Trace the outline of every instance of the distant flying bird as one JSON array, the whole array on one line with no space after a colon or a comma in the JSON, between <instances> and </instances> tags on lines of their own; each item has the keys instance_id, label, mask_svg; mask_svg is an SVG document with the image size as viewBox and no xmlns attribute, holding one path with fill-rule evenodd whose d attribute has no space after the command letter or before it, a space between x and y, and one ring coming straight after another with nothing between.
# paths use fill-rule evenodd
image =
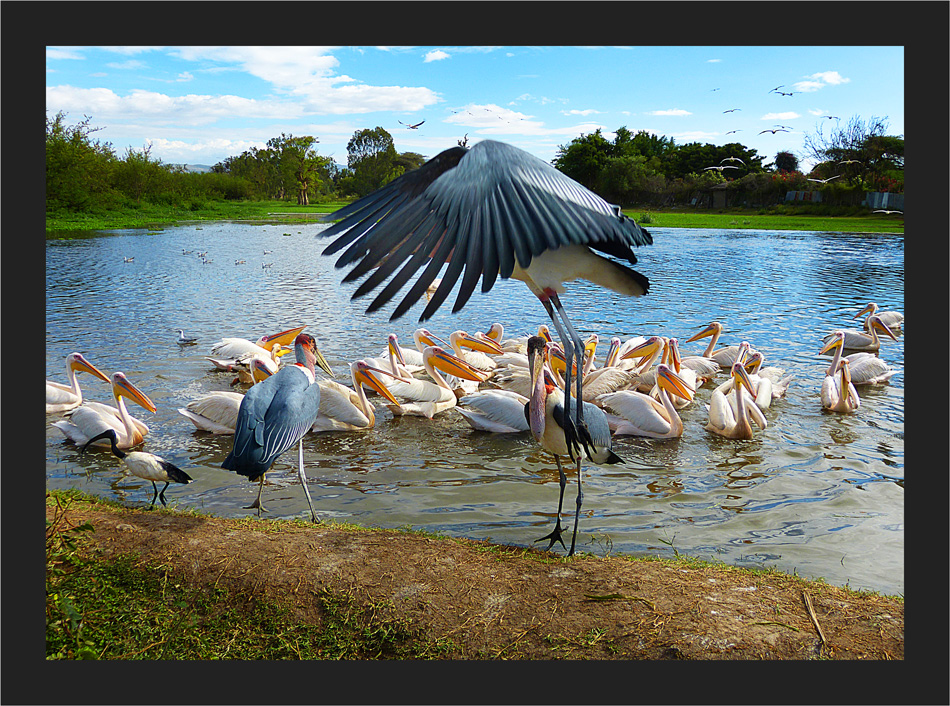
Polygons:
<instances>
[{"instance_id":1,"label":"distant flying bird","mask_svg":"<svg viewBox=\"0 0 950 706\"><path fill-rule=\"evenodd\" d=\"M778 132L790 132L787 130L779 128L778 128L776 129L768 129L764 130L759 133L760 135L769 132L773 134L774 134Z\"/></svg>"},{"instance_id":2,"label":"distant flying bird","mask_svg":"<svg viewBox=\"0 0 950 706\"><path fill-rule=\"evenodd\" d=\"M839 177L841 175L835 175L833 176L825 179L821 179L809 178L806 180L821 183L827 183L834 179Z\"/></svg>"},{"instance_id":3,"label":"distant flying bird","mask_svg":"<svg viewBox=\"0 0 950 706\"><path fill-rule=\"evenodd\" d=\"M850 160L847 160L839 161L838 164L849 164L854 163L861 164L862 162L858 160L848 159Z\"/></svg>"},{"instance_id":4,"label":"distant flying bird","mask_svg":"<svg viewBox=\"0 0 950 706\"><path fill-rule=\"evenodd\" d=\"M780 85L770 90L769 92L778 92L778 88L779 89L784 87L784 85Z\"/></svg>"},{"instance_id":5,"label":"distant flying bird","mask_svg":"<svg viewBox=\"0 0 950 706\"><path fill-rule=\"evenodd\" d=\"M736 108L732 109L731 109L723 111L724 115L726 113L729 113L741 110L742 109Z\"/></svg>"},{"instance_id":6,"label":"distant flying bird","mask_svg":"<svg viewBox=\"0 0 950 706\"><path fill-rule=\"evenodd\" d=\"M825 116L821 116L827 119L831 119L840 120L840 117L836 116L829 115Z\"/></svg>"},{"instance_id":7,"label":"distant flying bird","mask_svg":"<svg viewBox=\"0 0 950 706\"><path fill-rule=\"evenodd\" d=\"M735 166L729 165L722 165L720 166L710 166L703 169L706 170L716 170L721 172L725 169L733 168L734 169L738 169L740 168Z\"/></svg>"},{"instance_id":8,"label":"distant flying bird","mask_svg":"<svg viewBox=\"0 0 950 706\"><path fill-rule=\"evenodd\" d=\"M780 95L786 96L790 96L795 94L798 92L792 92L774 91Z\"/></svg>"},{"instance_id":9,"label":"distant flying bird","mask_svg":"<svg viewBox=\"0 0 950 706\"><path fill-rule=\"evenodd\" d=\"M401 124L405 126L409 129L417 129L426 121L424 120L416 124L410 124L402 123L402 121L397 121Z\"/></svg>"},{"instance_id":10,"label":"distant flying bird","mask_svg":"<svg viewBox=\"0 0 950 706\"><path fill-rule=\"evenodd\" d=\"M903 214L903 212L899 210L888 210L880 209L878 210L871 211L874 213L895 214Z\"/></svg>"},{"instance_id":11,"label":"distant flying bird","mask_svg":"<svg viewBox=\"0 0 950 706\"><path fill-rule=\"evenodd\" d=\"M744 161L741 159L737 157L732 156L728 156L728 157L722 159L721 162L732 161L736 161L744 165Z\"/></svg>"},{"instance_id":12,"label":"distant flying bird","mask_svg":"<svg viewBox=\"0 0 950 706\"><path fill-rule=\"evenodd\" d=\"M732 130L727 132L726 134L732 134L741 131L741 129L737 129L739 130Z\"/></svg>"}]
</instances>

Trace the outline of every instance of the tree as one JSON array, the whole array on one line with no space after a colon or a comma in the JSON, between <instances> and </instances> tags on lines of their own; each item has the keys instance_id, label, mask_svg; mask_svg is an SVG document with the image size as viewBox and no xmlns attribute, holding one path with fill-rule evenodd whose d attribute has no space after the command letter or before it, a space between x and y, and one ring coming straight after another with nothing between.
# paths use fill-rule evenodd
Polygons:
<instances>
[{"instance_id":1,"label":"tree","mask_svg":"<svg viewBox=\"0 0 950 706\"><path fill-rule=\"evenodd\" d=\"M378 126L372 130L366 129L356 132L347 144L348 166L352 174L352 180L348 185L358 196L364 196L379 188L403 173L403 167L395 165L397 156L392 137L384 128Z\"/></svg>"},{"instance_id":2,"label":"tree","mask_svg":"<svg viewBox=\"0 0 950 706\"><path fill-rule=\"evenodd\" d=\"M318 141L316 137L308 136L296 137L282 133L279 138L271 138L266 145L277 155L285 189L292 188L296 191L298 205L309 205L309 193L311 188L322 183L320 169L326 169L329 158L321 156L315 151L314 146Z\"/></svg>"},{"instance_id":3,"label":"tree","mask_svg":"<svg viewBox=\"0 0 950 706\"><path fill-rule=\"evenodd\" d=\"M60 110L52 119L47 114L45 147L46 169L46 199L49 206L78 210L89 209L108 204L114 194L110 182L115 155L110 144L93 140L90 135L102 128L91 127L91 118L87 116L75 126L66 125L66 114Z\"/></svg>"},{"instance_id":4,"label":"tree","mask_svg":"<svg viewBox=\"0 0 950 706\"><path fill-rule=\"evenodd\" d=\"M597 191L597 185L611 152L611 145L598 128L595 132L574 139L566 146L562 145L558 147L556 156L552 163L560 171L591 190Z\"/></svg>"},{"instance_id":5,"label":"tree","mask_svg":"<svg viewBox=\"0 0 950 706\"><path fill-rule=\"evenodd\" d=\"M774 162L775 168L780 172L793 172L798 170L799 166L799 160L793 153L786 151L777 152Z\"/></svg>"},{"instance_id":6,"label":"tree","mask_svg":"<svg viewBox=\"0 0 950 706\"><path fill-rule=\"evenodd\" d=\"M887 118L872 117L866 121L854 115L845 126L838 125L827 137L823 133L823 126L820 121L814 134L807 134L803 144L806 155L820 165L827 163L834 165L834 171L845 176L852 185L861 185L871 189L883 188L893 188L896 183L902 191L904 162L904 137L887 135Z\"/></svg>"}]
</instances>

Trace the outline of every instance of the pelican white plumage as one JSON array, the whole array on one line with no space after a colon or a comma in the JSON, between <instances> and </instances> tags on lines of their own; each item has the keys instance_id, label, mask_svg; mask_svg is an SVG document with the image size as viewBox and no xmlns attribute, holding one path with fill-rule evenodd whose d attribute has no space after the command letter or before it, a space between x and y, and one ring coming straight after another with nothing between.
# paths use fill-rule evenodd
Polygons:
<instances>
[{"instance_id":1,"label":"pelican white plumage","mask_svg":"<svg viewBox=\"0 0 950 706\"><path fill-rule=\"evenodd\" d=\"M490 339L473 336L461 330L457 330L450 335L449 340L455 356L463 360L485 375L481 380L464 379L457 376L450 376L445 380L453 390L458 398L478 391L480 383L491 378L499 364L490 356L503 354L501 347Z\"/></svg>"},{"instance_id":2,"label":"pelican white plumage","mask_svg":"<svg viewBox=\"0 0 950 706\"><path fill-rule=\"evenodd\" d=\"M598 402L607 410L607 421L614 435L630 435L654 438L676 438L683 434L683 424L676 408L673 404L670 395L688 399L692 398L694 390L666 364L661 363L657 367L657 384L659 388L659 401L652 396L633 390L623 390L602 395L598 398Z\"/></svg>"},{"instance_id":3,"label":"pelican white plumage","mask_svg":"<svg viewBox=\"0 0 950 706\"><path fill-rule=\"evenodd\" d=\"M389 280L366 310L372 312L389 302L423 265L427 265L393 312L393 320L406 313L439 274L442 281L420 316L421 322L431 317L462 277L453 309L458 312L470 298L480 278L482 292L490 291L498 277L520 279L541 302L559 334L569 361L581 367L583 343L560 302L566 283L581 278L627 296L645 295L650 282L641 274L593 250L636 263L633 247L653 243L650 235L620 210L542 160L510 145L486 139L469 148L459 146L447 149L417 169L407 172L381 188L326 217L340 220L317 237L338 236L323 252L327 255L343 251L335 265L340 268L356 263L342 280L347 283L369 274L352 295L361 297ZM576 376L576 392L571 390L572 365L567 365L566 428L572 459L591 436L584 425L584 405L571 405L571 398L583 400L581 376Z\"/></svg>"},{"instance_id":4,"label":"pelican white plumage","mask_svg":"<svg viewBox=\"0 0 950 706\"><path fill-rule=\"evenodd\" d=\"M893 340L899 340L878 315L870 315L867 320L869 329L867 333L853 329L841 330L844 336L842 345L844 349L852 351L869 352L877 352L882 344L877 332L884 333ZM828 344L836 335L837 331L823 337L823 343Z\"/></svg>"},{"instance_id":5,"label":"pelican white plumage","mask_svg":"<svg viewBox=\"0 0 950 706\"><path fill-rule=\"evenodd\" d=\"M426 346L450 345L426 328L417 328L413 333L414 348L400 346L394 334L390 334L386 348L378 355L377 359L386 358L389 354L390 348L394 343L398 348L403 367L412 373L424 371L422 353Z\"/></svg>"},{"instance_id":6,"label":"pelican white plumage","mask_svg":"<svg viewBox=\"0 0 950 706\"><path fill-rule=\"evenodd\" d=\"M741 440L749 440L753 438L752 420L762 429L767 428L767 421L759 408L754 404L748 404L744 392L748 391L750 395L755 396L755 389L742 363L737 361L731 367L731 376L734 395L734 404L731 403L723 389L725 383L714 390L710 402L707 406L709 416L706 429L725 438Z\"/></svg>"},{"instance_id":7,"label":"pelican white plumage","mask_svg":"<svg viewBox=\"0 0 950 706\"><path fill-rule=\"evenodd\" d=\"M849 363L851 381L853 385L861 385L878 384L888 381L897 371L892 368L884 361L873 353L861 352L854 353L847 356L842 356L845 334L842 330L837 330L832 335L832 339L821 349L820 354L826 354L834 350L833 359L826 372L826 376L835 374L842 360L847 359Z\"/></svg>"},{"instance_id":8,"label":"pelican white plumage","mask_svg":"<svg viewBox=\"0 0 950 706\"><path fill-rule=\"evenodd\" d=\"M262 336L254 342L241 338L231 337L221 339L211 346L211 353L214 358L230 360L236 360L251 355L270 356L272 349L277 345L290 345L296 337L307 326L302 326L274 334Z\"/></svg>"},{"instance_id":9,"label":"pelican white plumage","mask_svg":"<svg viewBox=\"0 0 950 706\"><path fill-rule=\"evenodd\" d=\"M826 375L823 381L820 396L823 408L833 412L844 413L851 413L860 407L860 398L850 376L849 363L848 359L841 359L837 369L833 374Z\"/></svg>"},{"instance_id":10,"label":"pelican white plumage","mask_svg":"<svg viewBox=\"0 0 950 706\"><path fill-rule=\"evenodd\" d=\"M423 362L425 369L431 380L414 378L409 381L394 380L388 387L390 392L400 401L395 405L391 403L386 405L395 416L424 416L431 419L434 415L454 407L457 403L457 396L440 372L471 380L482 381L488 376L438 346L427 346L423 352Z\"/></svg>"},{"instance_id":11,"label":"pelican white plumage","mask_svg":"<svg viewBox=\"0 0 950 706\"><path fill-rule=\"evenodd\" d=\"M215 434L230 435L234 433L241 402L245 394L231 391L214 390L186 403L186 407L176 410L182 415L189 419L199 431L205 431ZM255 358L252 363L252 379L254 383L259 382L273 374L269 367L263 364L262 359Z\"/></svg>"},{"instance_id":12,"label":"pelican white plumage","mask_svg":"<svg viewBox=\"0 0 950 706\"><path fill-rule=\"evenodd\" d=\"M744 366L754 389L753 396L755 405L762 410L769 409L773 401L785 396L789 383L795 378L794 374L785 375L784 369L773 366L761 368L765 356L759 351L755 351L744 359ZM735 408L734 379L731 376L718 388L729 396L734 410Z\"/></svg>"},{"instance_id":13,"label":"pelican white plumage","mask_svg":"<svg viewBox=\"0 0 950 706\"><path fill-rule=\"evenodd\" d=\"M668 339L669 353L669 364L673 371L682 379L689 390L694 391L702 384L697 373L694 369L681 366L678 349L678 341L675 337ZM671 402L676 409L682 409L689 405L693 398L693 394L685 395L679 395L675 390L670 393L671 397ZM659 366L656 371L655 382L649 393L655 399L660 399L661 389L659 385Z\"/></svg>"},{"instance_id":14,"label":"pelican white plumage","mask_svg":"<svg viewBox=\"0 0 950 706\"><path fill-rule=\"evenodd\" d=\"M234 362L234 369L237 374L237 381L248 386L262 380L258 377L262 371L266 373L265 377L275 374L280 369L280 357L291 351L291 348L276 344L267 355L253 354L241 357Z\"/></svg>"},{"instance_id":15,"label":"pelican white plumage","mask_svg":"<svg viewBox=\"0 0 950 706\"><path fill-rule=\"evenodd\" d=\"M133 475L151 482L155 491L150 505L154 506L156 498L160 499L163 505L168 505L164 493L171 482L186 484L193 480L188 474L178 467L161 457L151 453L139 451L125 452L120 449L117 442L118 438L116 430L110 428L95 436L85 443L80 451L80 456L84 453L89 445L101 439L108 440L113 454L124 462L125 466ZM159 492L156 481L164 482L163 488Z\"/></svg>"},{"instance_id":16,"label":"pelican white plumage","mask_svg":"<svg viewBox=\"0 0 950 706\"><path fill-rule=\"evenodd\" d=\"M57 421L52 424L77 445L83 445L109 429L114 429L117 433L116 445L123 449L134 447L141 443L149 432L147 425L136 419L129 413L124 400L127 397L154 414L158 410L151 400L121 372L114 372L111 378L113 394L117 407L94 402L87 402L69 412L67 419ZM96 445L109 445L108 439L102 437L96 441Z\"/></svg>"},{"instance_id":17,"label":"pelican white plumage","mask_svg":"<svg viewBox=\"0 0 950 706\"><path fill-rule=\"evenodd\" d=\"M865 314L869 316L865 319L864 326L864 331L870 331L870 325L869 320L871 316L877 316L892 332L903 328L904 315L900 312L893 310L882 311L876 303L870 302L852 318L858 318Z\"/></svg>"},{"instance_id":18,"label":"pelican white plumage","mask_svg":"<svg viewBox=\"0 0 950 706\"><path fill-rule=\"evenodd\" d=\"M516 433L529 430L529 426L524 413L524 406L528 403L529 398L514 391L501 389L486 389L460 398L456 409L465 420L476 430L498 433Z\"/></svg>"},{"instance_id":19,"label":"pelican white plumage","mask_svg":"<svg viewBox=\"0 0 950 706\"><path fill-rule=\"evenodd\" d=\"M736 360L739 352L739 346L726 346L714 351L715 346L718 341L723 330L723 325L717 321L713 321L698 333L687 339L686 342L691 342L696 341L708 336L712 337L704 352L700 356L707 358L711 358L723 368L731 367ZM749 351L750 355L755 350L750 347Z\"/></svg>"},{"instance_id":20,"label":"pelican white plumage","mask_svg":"<svg viewBox=\"0 0 950 706\"><path fill-rule=\"evenodd\" d=\"M350 363L352 388L332 380L322 380L317 383L321 388L319 413L311 428L311 432L338 431L354 431L370 429L375 426L376 419L374 406L367 397L363 386L371 389L393 404L399 404L386 385L375 373L398 378L396 375L384 369L369 365L364 359Z\"/></svg>"},{"instance_id":21,"label":"pelican white plumage","mask_svg":"<svg viewBox=\"0 0 950 706\"><path fill-rule=\"evenodd\" d=\"M69 385L46 380L46 414L64 412L75 408L82 404L83 398L77 375L81 372L88 372L107 383L111 382L109 377L90 362L80 352L73 352L66 357L66 368Z\"/></svg>"}]
</instances>

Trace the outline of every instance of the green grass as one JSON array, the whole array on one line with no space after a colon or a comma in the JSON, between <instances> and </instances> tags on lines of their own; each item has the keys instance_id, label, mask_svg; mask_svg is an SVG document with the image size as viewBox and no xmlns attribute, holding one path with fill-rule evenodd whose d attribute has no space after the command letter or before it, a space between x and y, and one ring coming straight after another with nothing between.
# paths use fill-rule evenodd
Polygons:
<instances>
[{"instance_id":1,"label":"green grass","mask_svg":"<svg viewBox=\"0 0 950 706\"><path fill-rule=\"evenodd\" d=\"M693 228L813 231L870 233L904 233L903 215L868 214L854 215L828 215L804 212L794 207L772 207L774 208L744 211L740 210L721 212L706 209L702 210L687 209L672 211L656 211L640 209L626 209L625 213L647 228Z\"/></svg>"}]
</instances>

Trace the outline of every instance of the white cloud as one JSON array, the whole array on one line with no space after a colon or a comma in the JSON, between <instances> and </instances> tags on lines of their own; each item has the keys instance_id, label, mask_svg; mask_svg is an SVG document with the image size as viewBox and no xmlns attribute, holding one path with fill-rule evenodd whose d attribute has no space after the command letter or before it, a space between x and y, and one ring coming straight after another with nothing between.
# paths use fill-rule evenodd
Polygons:
<instances>
[{"instance_id":1,"label":"white cloud","mask_svg":"<svg viewBox=\"0 0 950 706\"><path fill-rule=\"evenodd\" d=\"M722 60L720 59L710 59L705 63L721 63Z\"/></svg>"},{"instance_id":2,"label":"white cloud","mask_svg":"<svg viewBox=\"0 0 950 706\"><path fill-rule=\"evenodd\" d=\"M801 117L800 115L794 112L788 111L790 112L774 113L768 113L764 115L759 119L763 120L788 120L795 119Z\"/></svg>"},{"instance_id":3,"label":"white cloud","mask_svg":"<svg viewBox=\"0 0 950 706\"><path fill-rule=\"evenodd\" d=\"M692 114L691 112L681 109L669 109L665 110L659 110L651 111L646 113L647 115L660 116L687 116Z\"/></svg>"},{"instance_id":4,"label":"white cloud","mask_svg":"<svg viewBox=\"0 0 950 706\"><path fill-rule=\"evenodd\" d=\"M140 69L144 68L147 64L138 60L131 59L124 62L111 62L106 64L107 67L118 70L125 70Z\"/></svg>"},{"instance_id":5,"label":"white cloud","mask_svg":"<svg viewBox=\"0 0 950 706\"><path fill-rule=\"evenodd\" d=\"M803 92L814 92L822 88L827 85L838 85L850 82L849 78L842 77L837 71L824 71L803 77L808 80L797 82L793 87L796 90Z\"/></svg>"},{"instance_id":6,"label":"white cloud","mask_svg":"<svg viewBox=\"0 0 950 706\"><path fill-rule=\"evenodd\" d=\"M86 57L82 55L82 53L74 48L46 47L46 59L49 60L63 59L76 60L84 60Z\"/></svg>"},{"instance_id":7,"label":"white cloud","mask_svg":"<svg viewBox=\"0 0 950 706\"><path fill-rule=\"evenodd\" d=\"M794 84L793 88L800 92L814 92L824 87L824 83L817 81L802 81Z\"/></svg>"},{"instance_id":8,"label":"white cloud","mask_svg":"<svg viewBox=\"0 0 950 706\"><path fill-rule=\"evenodd\" d=\"M574 109L570 110L563 110L559 112L564 115L574 115L587 116L593 114L599 114L602 112L594 109L589 109L581 110Z\"/></svg>"},{"instance_id":9,"label":"white cloud","mask_svg":"<svg viewBox=\"0 0 950 706\"><path fill-rule=\"evenodd\" d=\"M441 50L433 50L426 53L424 59L424 63L428 63L434 61L438 61L450 58L451 55Z\"/></svg>"}]
</instances>

